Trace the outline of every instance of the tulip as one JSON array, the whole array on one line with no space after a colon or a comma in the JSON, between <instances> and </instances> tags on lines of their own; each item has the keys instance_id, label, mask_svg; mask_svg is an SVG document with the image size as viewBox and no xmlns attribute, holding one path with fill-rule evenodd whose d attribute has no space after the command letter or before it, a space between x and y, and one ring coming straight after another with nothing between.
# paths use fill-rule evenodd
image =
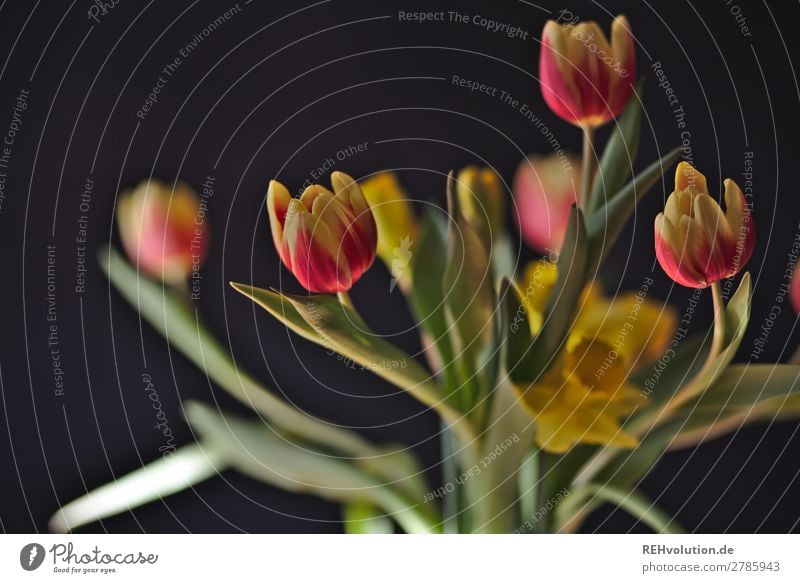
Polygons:
<instances>
[{"instance_id":1,"label":"tulip","mask_svg":"<svg viewBox=\"0 0 800 583\"><path fill-rule=\"evenodd\" d=\"M688 163L682 161L676 170L675 191L668 197L664 211L657 216L655 222L655 235L656 255L663 269L676 283L693 288L704 288L722 279L730 277L739 272L752 254L755 238L750 212L741 189L730 179L724 180L726 209L725 213L709 194L705 177Z\"/></svg>"},{"instance_id":2,"label":"tulip","mask_svg":"<svg viewBox=\"0 0 800 583\"><path fill-rule=\"evenodd\" d=\"M347 292L375 260L377 243L377 230L372 212L357 182L342 172L333 172L330 177L334 193L319 185L312 185L306 188L299 199L292 198L285 186L274 180L270 182L266 201L273 241L283 263L306 289L312 292L329 293Z\"/></svg>"},{"instance_id":3,"label":"tulip","mask_svg":"<svg viewBox=\"0 0 800 583\"><path fill-rule=\"evenodd\" d=\"M458 173L456 180L456 192L461 210L465 218L492 239L496 239L503 231L506 207L506 191L498 174L489 168L482 168L475 166L467 166Z\"/></svg>"},{"instance_id":4,"label":"tulip","mask_svg":"<svg viewBox=\"0 0 800 583\"><path fill-rule=\"evenodd\" d=\"M624 16L617 16L611 25L611 44L604 33L595 22L585 22L575 25L548 21L544 27L540 57L540 79L543 96L549 107L564 120L584 128L595 128L604 124L620 113L631 95L635 61L634 41L628 21Z\"/></svg>"},{"instance_id":5,"label":"tulip","mask_svg":"<svg viewBox=\"0 0 800 583\"><path fill-rule=\"evenodd\" d=\"M191 273L198 271L207 256L208 244L206 224L200 213L200 202L194 191L184 182L171 186L157 180L152 179L141 182L134 190L121 193L117 209L117 218L123 246L131 261L147 274L172 285L182 285Z\"/></svg>"},{"instance_id":6,"label":"tulip","mask_svg":"<svg viewBox=\"0 0 800 583\"><path fill-rule=\"evenodd\" d=\"M392 272L392 289L398 282L405 288L410 281L411 274L410 265L412 254L411 248L417 232L417 225L410 198L393 172L381 172L360 183L361 188L375 219L378 234L377 255Z\"/></svg>"},{"instance_id":7,"label":"tulip","mask_svg":"<svg viewBox=\"0 0 800 583\"><path fill-rule=\"evenodd\" d=\"M522 161L518 167L513 182L513 193L517 208L518 225L525 242L540 253L547 254L560 250L563 241L571 206L577 202L581 173L577 160L570 156L565 164L555 154L547 157L540 158L532 156Z\"/></svg>"}]
</instances>

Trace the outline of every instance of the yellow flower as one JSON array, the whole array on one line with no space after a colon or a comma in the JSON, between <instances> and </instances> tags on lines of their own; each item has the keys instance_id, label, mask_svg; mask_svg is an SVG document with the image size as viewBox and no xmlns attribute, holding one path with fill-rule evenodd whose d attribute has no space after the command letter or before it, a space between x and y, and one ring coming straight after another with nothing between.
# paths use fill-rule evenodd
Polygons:
<instances>
[{"instance_id":1,"label":"yellow flower","mask_svg":"<svg viewBox=\"0 0 800 583\"><path fill-rule=\"evenodd\" d=\"M408 195L393 172L381 172L359 183L377 224L378 236L377 254L390 270L394 279L400 283L407 282L411 274L410 261L413 252L412 248L417 231L417 225L413 209Z\"/></svg>"},{"instance_id":2,"label":"yellow flower","mask_svg":"<svg viewBox=\"0 0 800 583\"><path fill-rule=\"evenodd\" d=\"M581 443L631 448L637 445L637 439L621 429L621 421L643 403L641 390L628 382L631 373L638 367L659 357L670 340L676 325L676 315L668 308L646 298L648 283L639 292L622 294L613 299L603 297L597 285L589 285L584 293L576 320L564 348L554 362L535 384L517 387L523 407L533 416L536 426L536 441L541 448L551 453L562 453ZM557 273L556 267L551 263L537 261L528 266L519 285L533 335L541 328L544 310Z\"/></svg>"}]
</instances>

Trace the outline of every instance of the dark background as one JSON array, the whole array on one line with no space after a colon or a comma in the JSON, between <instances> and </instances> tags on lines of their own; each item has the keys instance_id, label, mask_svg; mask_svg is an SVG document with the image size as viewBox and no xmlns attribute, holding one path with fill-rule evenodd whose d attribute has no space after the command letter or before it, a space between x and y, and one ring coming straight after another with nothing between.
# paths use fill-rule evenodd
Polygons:
<instances>
[{"instance_id":1,"label":"dark background","mask_svg":"<svg viewBox=\"0 0 800 583\"><path fill-rule=\"evenodd\" d=\"M148 176L184 180L198 188L209 173L217 177L210 212L213 246L203 277L200 306L210 323L246 367L305 410L358 429L370 439L411 444L438 481L436 417L369 373L351 370L286 330L227 286L230 279L300 291L297 283L279 265L262 205L268 179L279 178L294 192L320 163L348 145L369 142L366 151L336 164L356 177L395 167L415 198L441 206L445 172L469 163L491 163L509 181L523 153L549 151L542 134L515 110L494 98L451 86L451 75L467 77L504 89L542 115L562 145L579 152L581 135L546 109L537 85L538 38L545 21L563 7L608 29L613 14L625 12L637 36L638 74L647 76L640 167L681 142L681 132L650 65L659 60L686 113L689 154L716 189L725 176L741 182L746 152L752 152L757 247L749 266L756 284L752 323L738 358L746 359L778 292L791 243L798 231L798 84L790 59L797 51L798 4L757 2L576 2L538 6L524 1L391 3L330 1L292 4L254 0L196 47L170 79L146 120L135 116L160 73L197 34L233 4L221 1L139 3L122 0L96 23L88 19L89 0L68 3L15 0L0 7L0 134L5 135L20 90L31 91L19 134L15 135L0 214L2 261L0 363L0 529L7 532L43 532L50 513L82 493L157 457L162 440L141 382L142 372L150 372L172 429L182 444L192 439L179 411L181 399L217 400L226 410L243 410L168 346L109 287L92 258L97 248L115 236L112 219L116 193ZM690 451L667 454L641 486L688 529L703 532L786 532L798 528L800 445L795 422L748 428ZM83 529L88 532L340 532L338 507L319 499L289 494L230 472L186 492ZM650 192L602 273L607 288L638 288L645 275L655 277L657 295L684 311L690 294L672 285L654 262L652 222L671 186L671 179ZM387 293L388 273L376 264L351 293L368 321L408 351L419 350L402 297ZM471 23L399 23L397 11L453 10L515 24L529 32L527 41L489 32ZM56 244L56 305L66 394L55 396L47 337L47 245ZM89 269L85 293L75 294L76 242L81 194L88 176L95 182L88 223ZM762 361L785 359L800 339L787 306L773 327ZM626 514L609 509L596 512L584 529L614 532L640 528ZM693 329L710 324L709 297L704 296ZM745 18L752 36L744 36L735 14ZM521 248L521 261L535 257Z\"/></svg>"}]
</instances>

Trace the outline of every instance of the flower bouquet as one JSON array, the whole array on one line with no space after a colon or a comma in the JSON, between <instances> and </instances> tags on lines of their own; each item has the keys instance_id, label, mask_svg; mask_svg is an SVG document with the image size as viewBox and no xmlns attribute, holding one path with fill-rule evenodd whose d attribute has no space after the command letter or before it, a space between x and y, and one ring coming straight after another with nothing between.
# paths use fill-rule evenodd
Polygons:
<instances>
[{"instance_id":1,"label":"flower bouquet","mask_svg":"<svg viewBox=\"0 0 800 583\"><path fill-rule=\"evenodd\" d=\"M702 174L685 161L676 165L674 189L655 221L655 257L673 281L699 291L710 287L714 310L713 329L690 336L673 309L647 297L654 281L646 277L640 289L608 296L597 281L605 259L639 201L678 161L680 149L671 150L634 175L642 110L641 91L634 86L635 53L630 24L621 16L613 21L610 42L596 23L546 23L540 57L540 84L545 101L556 114L583 131L584 147L580 163L562 151L522 160L512 185L521 237L544 257L528 265L518 266L506 224L509 199L503 180L491 169L471 166L446 177L446 214L418 213L396 175L380 171L359 182L340 171L330 174L331 189L314 183L295 199L281 182L270 182L265 202L274 245L283 264L309 293L297 295L240 281L231 286L299 336L382 378L433 410L440 418L442 483L431 483L416 456L404 444L373 444L354 431L304 413L240 368L203 322L191 299L188 276L199 269L207 251L204 222L197 220L200 202L189 186L148 181L119 198L118 227L127 258L111 247L99 251L100 264L113 287L180 352L206 373L211 382L254 411L247 419L199 402L184 402L185 418L199 439L63 507L52 517L52 530L65 531L184 489L229 468L290 492L309 493L340 503L346 532L503 533L574 532L597 506L611 502L657 532L680 532L680 525L637 490L637 485L665 451L686 448L757 421L800 416L796 384L800 366L731 363L748 324L752 281L744 272L734 293L725 294L721 282L740 275L756 242L748 202L735 181L724 181L724 212ZM370 329L347 293L377 258L387 266L391 290L400 290L418 326L425 357L419 361ZM594 129L611 122L611 134L598 157Z\"/></svg>"}]
</instances>

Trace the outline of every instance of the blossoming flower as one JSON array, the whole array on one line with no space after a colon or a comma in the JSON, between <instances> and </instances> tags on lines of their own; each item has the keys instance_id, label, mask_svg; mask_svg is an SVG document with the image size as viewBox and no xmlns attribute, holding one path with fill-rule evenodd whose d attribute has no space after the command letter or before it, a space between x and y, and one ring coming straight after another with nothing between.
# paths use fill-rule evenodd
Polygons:
<instances>
[{"instance_id":1,"label":"blossoming flower","mask_svg":"<svg viewBox=\"0 0 800 583\"><path fill-rule=\"evenodd\" d=\"M740 271L752 254L755 241L755 235L750 212L742 192L736 183L729 178L724 181L725 213L709 194L705 176L686 162L681 162L676 171L674 192L668 197L664 211L657 216L655 222L655 237L656 255L664 271L679 284L694 288L704 288L715 282L734 275Z\"/></svg>"},{"instance_id":2,"label":"blossoming flower","mask_svg":"<svg viewBox=\"0 0 800 583\"><path fill-rule=\"evenodd\" d=\"M564 120L581 127L593 128L604 124L620 113L631 95L635 69L635 55L634 42L629 23L624 16L617 16L612 24L610 44L605 34L595 22L582 22L576 25L571 23L563 24L550 20L544 27L540 57L540 74L543 97L551 109Z\"/></svg>"},{"instance_id":3,"label":"blossoming flower","mask_svg":"<svg viewBox=\"0 0 800 583\"><path fill-rule=\"evenodd\" d=\"M122 243L129 258L143 271L149 275L170 284L180 284L205 261L208 250L208 239L205 221L198 221L200 202L193 190L186 183L177 183L174 187L158 180L153 179L143 181L133 189L122 193L117 206L117 217Z\"/></svg>"},{"instance_id":4,"label":"blossoming flower","mask_svg":"<svg viewBox=\"0 0 800 583\"><path fill-rule=\"evenodd\" d=\"M628 378L636 368L659 357L667 346L676 325L676 316L671 310L645 298L643 292L621 294L613 299L603 297L597 285L591 285L584 292L579 313L564 348L540 379L529 386L516 386L523 406L533 416L536 427L536 441L541 448L552 453L563 453L579 443L635 448L637 440L622 430L620 421L644 403L641 390L628 383ZM555 265L539 260L528 266L520 283L524 306L534 335L540 330L545 307L557 274Z\"/></svg>"},{"instance_id":5,"label":"blossoming flower","mask_svg":"<svg viewBox=\"0 0 800 583\"><path fill-rule=\"evenodd\" d=\"M307 187L299 199L292 198L285 186L274 180L270 182L266 202L274 244L284 264L308 291L324 293L347 292L375 260L377 243L377 231L372 212L357 182L342 172L333 172L331 176L332 192L318 184Z\"/></svg>"},{"instance_id":6,"label":"blossoming flower","mask_svg":"<svg viewBox=\"0 0 800 583\"><path fill-rule=\"evenodd\" d=\"M513 180L513 194L517 208L519 229L526 243L541 253L548 253L561 249L571 206L577 203L581 174L578 161L570 156L566 158L566 167L561 158L554 154L546 157L528 157L519 164Z\"/></svg>"}]
</instances>

